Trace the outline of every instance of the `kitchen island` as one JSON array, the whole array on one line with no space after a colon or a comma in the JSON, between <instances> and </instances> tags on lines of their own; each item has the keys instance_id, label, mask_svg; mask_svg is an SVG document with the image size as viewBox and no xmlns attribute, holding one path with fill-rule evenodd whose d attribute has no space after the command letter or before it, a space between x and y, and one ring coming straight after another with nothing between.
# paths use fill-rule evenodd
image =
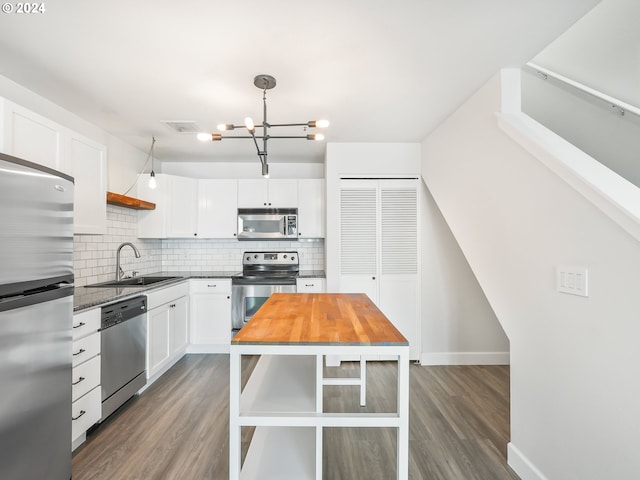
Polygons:
<instances>
[{"instance_id":1,"label":"kitchen island","mask_svg":"<svg viewBox=\"0 0 640 480\"><path fill-rule=\"evenodd\" d=\"M230 371L230 479L322 479L323 427L397 428L397 479L408 479L409 346L408 342L365 294L273 294L269 299L231 342ZM323 385L336 384L323 376L323 360L325 355L383 355L397 358L397 404L395 412L375 413L328 413L323 411ZM245 387L241 389L241 364L243 355L261 355L260 359ZM241 465L241 428L256 426L246 458Z\"/></svg>"}]
</instances>

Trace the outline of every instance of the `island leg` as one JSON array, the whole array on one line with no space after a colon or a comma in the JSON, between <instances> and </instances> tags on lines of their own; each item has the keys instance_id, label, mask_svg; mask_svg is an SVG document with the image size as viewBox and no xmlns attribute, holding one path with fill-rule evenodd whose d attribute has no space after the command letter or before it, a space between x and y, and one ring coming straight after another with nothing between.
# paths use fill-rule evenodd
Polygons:
<instances>
[{"instance_id":1,"label":"island leg","mask_svg":"<svg viewBox=\"0 0 640 480\"><path fill-rule=\"evenodd\" d=\"M398 362L397 366L398 370L397 383L398 381L397 394L397 408L399 419L399 425L397 433L397 480L408 480L409 450L409 371L410 365L408 348L398 355Z\"/></svg>"},{"instance_id":2,"label":"island leg","mask_svg":"<svg viewBox=\"0 0 640 480\"><path fill-rule=\"evenodd\" d=\"M241 468L241 428L239 420L240 410L241 380L241 354L235 352L232 345L230 355L230 409L229 426L230 430L229 435L229 480L239 480Z\"/></svg>"}]
</instances>

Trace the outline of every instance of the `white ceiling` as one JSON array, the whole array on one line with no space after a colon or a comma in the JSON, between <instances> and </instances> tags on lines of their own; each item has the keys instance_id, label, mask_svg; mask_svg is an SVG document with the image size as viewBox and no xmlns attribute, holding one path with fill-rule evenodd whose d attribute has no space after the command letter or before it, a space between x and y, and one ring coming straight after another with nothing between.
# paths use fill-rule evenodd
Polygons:
<instances>
[{"instance_id":1,"label":"white ceiling","mask_svg":"<svg viewBox=\"0 0 640 480\"><path fill-rule=\"evenodd\" d=\"M256 161L254 145L247 139L203 144L190 135L173 133L161 121L193 121L209 132L219 123L241 123L248 114L258 122L262 119L262 92L252 85L255 74L266 73L275 76L279 84L267 93L270 123L291 123L326 117L332 123L325 136L331 142L419 142L501 67L523 65L596 4L599 0L326 0L322 2L303 2L294 0L225 2L210 0L169 1L165 0L56 0L43 2L47 11L36 15L0 14L0 73L146 152L152 135L156 137L156 157L161 160ZM269 142L269 162L323 162L324 143L274 139Z\"/></svg>"}]
</instances>

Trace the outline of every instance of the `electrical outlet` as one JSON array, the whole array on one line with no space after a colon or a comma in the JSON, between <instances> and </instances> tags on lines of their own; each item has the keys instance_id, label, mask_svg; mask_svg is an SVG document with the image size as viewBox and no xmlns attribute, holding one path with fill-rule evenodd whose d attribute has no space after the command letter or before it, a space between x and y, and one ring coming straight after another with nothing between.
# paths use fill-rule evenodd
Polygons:
<instances>
[{"instance_id":1,"label":"electrical outlet","mask_svg":"<svg viewBox=\"0 0 640 480\"><path fill-rule=\"evenodd\" d=\"M557 290L558 292L587 297L588 295L588 269L585 267L579 267L573 266L561 265L556 268Z\"/></svg>"}]
</instances>

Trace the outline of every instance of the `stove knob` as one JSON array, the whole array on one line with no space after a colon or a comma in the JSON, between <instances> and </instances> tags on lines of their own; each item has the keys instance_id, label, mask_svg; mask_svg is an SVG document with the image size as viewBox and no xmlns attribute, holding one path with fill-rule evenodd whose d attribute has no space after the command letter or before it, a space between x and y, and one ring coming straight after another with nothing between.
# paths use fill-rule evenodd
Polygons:
<instances>
[{"instance_id":1,"label":"stove knob","mask_svg":"<svg viewBox=\"0 0 640 480\"><path fill-rule=\"evenodd\" d=\"M285 260L287 257L286 253L283 257Z\"/></svg>"},{"instance_id":2,"label":"stove knob","mask_svg":"<svg viewBox=\"0 0 640 480\"><path fill-rule=\"evenodd\" d=\"M254 259L258 259L258 255L256 255L258 254L254 255Z\"/></svg>"},{"instance_id":3,"label":"stove knob","mask_svg":"<svg viewBox=\"0 0 640 480\"><path fill-rule=\"evenodd\" d=\"M294 255L293 257L292 255L291 260L294 261L295 259Z\"/></svg>"},{"instance_id":4,"label":"stove knob","mask_svg":"<svg viewBox=\"0 0 640 480\"><path fill-rule=\"evenodd\" d=\"M247 255L246 260L249 261L251 257L249 255L248 257Z\"/></svg>"}]
</instances>

